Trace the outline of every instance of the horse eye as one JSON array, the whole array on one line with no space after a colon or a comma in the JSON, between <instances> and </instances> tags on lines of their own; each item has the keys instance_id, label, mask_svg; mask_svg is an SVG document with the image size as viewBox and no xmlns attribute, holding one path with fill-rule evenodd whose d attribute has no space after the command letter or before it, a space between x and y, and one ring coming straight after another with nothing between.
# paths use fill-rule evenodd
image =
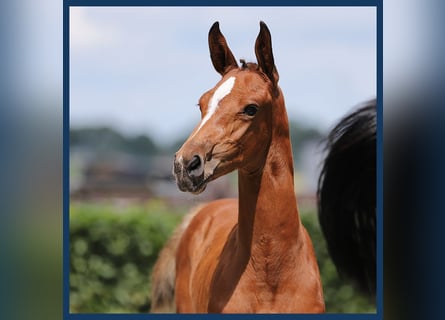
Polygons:
<instances>
[{"instance_id":1,"label":"horse eye","mask_svg":"<svg viewBox=\"0 0 445 320\"><path fill-rule=\"evenodd\" d=\"M259 107L253 104L250 104L248 105L244 108L243 113L249 116L254 116L257 112L258 108Z\"/></svg>"}]
</instances>

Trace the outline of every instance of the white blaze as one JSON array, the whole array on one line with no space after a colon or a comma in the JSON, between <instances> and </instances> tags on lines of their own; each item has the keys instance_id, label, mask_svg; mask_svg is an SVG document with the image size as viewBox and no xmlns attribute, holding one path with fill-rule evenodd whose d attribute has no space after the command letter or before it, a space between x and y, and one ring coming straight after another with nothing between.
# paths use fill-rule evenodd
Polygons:
<instances>
[{"instance_id":1,"label":"white blaze","mask_svg":"<svg viewBox=\"0 0 445 320\"><path fill-rule=\"evenodd\" d=\"M213 115L216 111L219 105L219 102L230 93L234 85L235 81L235 77L229 77L225 82L220 85L214 93L209 102L208 108L207 112L205 116L202 120L199 126L194 135L200 130L203 126Z\"/></svg>"}]
</instances>

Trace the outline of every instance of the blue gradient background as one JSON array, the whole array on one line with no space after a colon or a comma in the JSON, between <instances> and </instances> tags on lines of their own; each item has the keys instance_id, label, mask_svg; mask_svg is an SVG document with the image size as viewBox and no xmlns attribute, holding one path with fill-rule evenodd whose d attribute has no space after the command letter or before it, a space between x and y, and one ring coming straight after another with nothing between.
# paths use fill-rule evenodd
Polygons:
<instances>
[{"instance_id":1,"label":"blue gradient background","mask_svg":"<svg viewBox=\"0 0 445 320\"><path fill-rule=\"evenodd\" d=\"M18 0L0 3L0 58L1 63L0 84L0 142L2 159L0 186L1 201L0 242L0 308L3 319L62 319L62 133L63 123L62 100L62 1L50 0L32 1ZM444 226L444 162L444 83L443 1L384 0L384 7L384 195L384 311L385 319L445 319L443 306L445 281L444 276L445 265L443 260L445 237Z\"/></svg>"}]
</instances>

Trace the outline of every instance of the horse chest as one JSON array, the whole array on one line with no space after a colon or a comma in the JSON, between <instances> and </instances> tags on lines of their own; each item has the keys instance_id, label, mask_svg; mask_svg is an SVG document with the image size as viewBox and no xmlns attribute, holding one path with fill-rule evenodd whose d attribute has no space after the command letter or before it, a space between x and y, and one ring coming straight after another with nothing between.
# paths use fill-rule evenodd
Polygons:
<instances>
[{"instance_id":1,"label":"horse chest","mask_svg":"<svg viewBox=\"0 0 445 320\"><path fill-rule=\"evenodd\" d=\"M277 278L272 281L268 278L264 278L265 273L262 271L259 273L252 269L251 265L233 259L223 266L219 265L215 271L210 288L209 296L208 311L214 313L251 313L260 312L260 310L273 310L276 302L280 294L279 289L279 283Z\"/></svg>"},{"instance_id":2,"label":"horse chest","mask_svg":"<svg viewBox=\"0 0 445 320\"><path fill-rule=\"evenodd\" d=\"M315 299L306 291L302 288L281 288L278 290L263 289L249 290L241 285L239 289L234 292L228 301L223 304L215 305L214 308L209 304L208 312L226 313L313 313L324 312L324 303L322 297Z\"/></svg>"},{"instance_id":3,"label":"horse chest","mask_svg":"<svg viewBox=\"0 0 445 320\"><path fill-rule=\"evenodd\" d=\"M291 269L287 264L295 260L281 261L271 260L263 257L257 261L250 260L246 265L227 264L225 269L215 270L209 296L208 312L217 313L291 313L322 312L324 308L322 295L315 297L313 293L317 291L317 281L312 277L311 272L306 272L305 269L295 268L295 263Z\"/></svg>"},{"instance_id":4,"label":"horse chest","mask_svg":"<svg viewBox=\"0 0 445 320\"><path fill-rule=\"evenodd\" d=\"M280 293L275 290L265 286L260 287L256 284L246 284L240 283L227 301L220 300L213 304L209 303L209 312L228 313L273 313L292 312L290 311L294 304L292 294L284 293Z\"/></svg>"}]
</instances>

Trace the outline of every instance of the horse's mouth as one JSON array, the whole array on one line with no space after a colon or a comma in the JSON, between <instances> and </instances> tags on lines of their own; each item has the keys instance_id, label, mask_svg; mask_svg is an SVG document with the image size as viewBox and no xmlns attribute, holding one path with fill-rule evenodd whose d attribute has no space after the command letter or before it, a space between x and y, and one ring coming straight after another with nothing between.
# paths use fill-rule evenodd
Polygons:
<instances>
[{"instance_id":1,"label":"horse's mouth","mask_svg":"<svg viewBox=\"0 0 445 320\"><path fill-rule=\"evenodd\" d=\"M185 192L189 192L195 195L197 195L201 193L206 189L207 185L212 179L212 175L209 175L208 177L200 179L191 179L188 177L182 177L178 178L176 175L176 180L178 188L182 191Z\"/></svg>"},{"instance_id":2,"label":"horse's mouth","mask_svg":"<svg viewBox=\"0 0 445 320\"><path fill-rule=\"evenodd\" d=\"M208 183L211 179L212 176L210 174L210 176L200 182L198 185L194 186L193 186L192 190L188 191L195 195L197 195L203 192L206 188Z\"/></svg>"}]
</instances>

